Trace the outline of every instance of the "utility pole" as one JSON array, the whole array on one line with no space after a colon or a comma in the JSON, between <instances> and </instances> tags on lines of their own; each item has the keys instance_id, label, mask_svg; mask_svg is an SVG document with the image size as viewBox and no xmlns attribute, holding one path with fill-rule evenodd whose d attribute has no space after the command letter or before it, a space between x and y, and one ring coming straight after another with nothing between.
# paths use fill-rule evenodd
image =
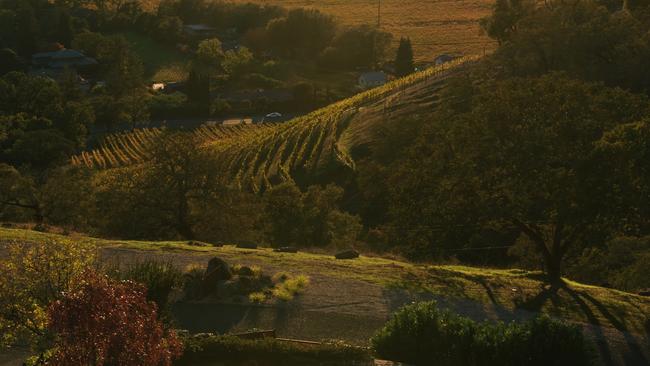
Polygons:
<instances>
[{"instance_id":1,"label":"utility pole","mask_svg":"<svg viewBox=\"0 0 650 366\"><path fill-rule=\"evenodd\" d=\"M378 28L381 28L381 0L378 0L378 11L377 24Z\"/></svg>"}]
</instances>

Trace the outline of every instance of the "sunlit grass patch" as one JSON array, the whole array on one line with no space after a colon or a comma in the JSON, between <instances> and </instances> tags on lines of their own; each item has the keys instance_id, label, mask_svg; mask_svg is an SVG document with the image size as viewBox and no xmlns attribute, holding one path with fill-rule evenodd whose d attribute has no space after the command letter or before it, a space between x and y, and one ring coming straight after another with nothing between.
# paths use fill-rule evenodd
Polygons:
<instances>
[{"instance_id":1,"label":"sunlit grass patch","mask_svg":"<svg viewBox=\"0 0 650 366\"><path fill-rule=\"evenodd\" d=\"M263 292L255 292L248 295L248 297L250 302L260 304L260 303L264 303L266 301L267 297Z\"/></svg>"},{"instance_id":2,"label":"sunlit grass patch","mask_svg":"<svg viewBox=\"0 0 650 366\"><path fill-rule=\"evenodd\" d=\"M153 75L151 79L156 82L179 82L187 80L189 73L188 69L186 64L181 62L176 62L169 64L165 65L161 65L158 69Z\"/></svg>"},{"instance_id":3,"label":"sunlit grass patch","mask_svg":"<svg viewBox=\"0 0 650 366\"><path fill-rule=\"evenodd\" d=\"M277 283L273 290L272 289L273 296L282 301L290 301L297 295L303 293L307 286L309 285L310 281L309 277L305 275L300 275L294 276L284 273L278 274L274 278Z\"/></svg>"}]
</instances>

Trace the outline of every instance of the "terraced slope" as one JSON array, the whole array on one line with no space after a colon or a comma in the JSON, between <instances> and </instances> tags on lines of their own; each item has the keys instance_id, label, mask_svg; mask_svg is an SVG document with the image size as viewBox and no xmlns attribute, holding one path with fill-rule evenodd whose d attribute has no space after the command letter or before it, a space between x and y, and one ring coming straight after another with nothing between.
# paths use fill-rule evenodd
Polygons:
<instances>
[{"instance_id":1,"label":"terraced slope","mask_svg":"<svg viewBox=\"0 0 650 366\"><path fill-rule=\"evenodd\" d=\"M360 93L354 96L285 123L275 125L227 127L203 127L193 132L205 142L206 148L212 149L220 158L222 172L242 188L257 191L289 179L299 180L304 179L315 180L324 175L335 176L355 170L355 162L350 152L360 146L372 146L373 141L381 137L381 122L388 118L396 118L419 110L431 108L437 102L437 95L447 77L469 63L475 61L478 57L467 57L395 80L381 87ZM146 147L161 131L153 129L111 136L100 148L72 158L72 164L83 164L92 168L111 168L147 162Z\"/></svg>"}]
</instances>

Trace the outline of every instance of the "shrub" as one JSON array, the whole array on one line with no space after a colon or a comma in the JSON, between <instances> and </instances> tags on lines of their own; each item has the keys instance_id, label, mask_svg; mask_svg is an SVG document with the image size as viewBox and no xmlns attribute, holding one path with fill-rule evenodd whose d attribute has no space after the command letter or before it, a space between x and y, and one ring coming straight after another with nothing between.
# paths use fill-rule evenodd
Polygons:
<instances>
[{"instance_id":1,"label":"shrub","mask_svg":"<svg viewBox=\"0 0 650 366\"><path fill-rule=\"evenodd\" d=\"M186 353L174 364L178 366L204 364L210 364L206 361L216 360L228 365L255 360L255 366L325 366L368 365L372 364L370 356L366 350L341 344L305 345L284 342L273 339L257 340L246 340L230 336L214 336L202 338L191 338L185 341Z\"/></svg>"},{"instance_id":2,"label":"shrub","mask_svg":"<svg viewBox=\"0 0 650 366\"><path fill-rule=\"evenodd\" d=\"M294 296L303 292L305 288L309 285L310 280L308 276L303 275L299 275L294 277L285 273L275 274L274 279L277 283L275 287L272 291L273 296L283 301L288 301L292 300Z\"/></svg>"},{"instance_id":3,"label":"shrub","mask_svg":"<svg viewBox=\"0 0 650 366\"><path fill-rule=\"evenodd\" d=\"M445 310L439 310L435 302L425 302L407 306L398 311L390 321L371 339L372 347L379 357L419 365L429 365L435 360L436 365L464 366L551 365L590 365L591 359L583 335L578 327L554 321L545 316L523 324L512 323L508 324L485 322L479 323Z\"/></svg>"},{"instance_id":4,"label":"shrub","mask_svg":"<svg viewBox=\"0 0 650 366\"><path fill-rule=\"evenodd\" d=\"M203 293L203 278L205 270L199 267L193 267L188 269L186 273L183 276L183 283L182 287L185 298L189 300L193 300L200 299Z\"/></svg>"},{"instance_id":5,"label":"shrub","mask_svg":"<svg viewBox=\"0 0 650 366\"><path fill-rule=\"evenodd\" d=\"M154 118L163 118L171 116L181 116L186 111L188 99L184 93L177 92L170 94L153 95L148 101L151 114Z\"/></svg>"},{"instance_id":6,"label":"shrub","mask_svg":"<svg viewBox=\"0 0 650 366\"><path fill-rule=\"evenodd\" d=\"M279 286L275 288L272 291L273 296L282 301L289 301L293 299L293 295L288 289L283 286Z\"/></svg>"},{"instance_id":7,"label":"shrub","mask_svg":"<svg viewBox=\"0 0 650 366\"><path fill-rule=\"evenodd\" d=\"M49 328L57 336L54 346L55 351L49 363L55 365L119 365L128 366L133 365L170 366L173 360L180 356L183 348L174 331L165 330L162 323L158 320L155 304L146 301L144 286L131 282L120 282L88 270L84 275L79 289L65 294L63 298L51 304L48 310Z\"/></svg>"},{"instance_id":8,"label":"shrub","mask_svg":"<svg viewBox=\"0 0 650 366\"><path fill-rule=\"evenodd\" d=\"M292 293L301 293L309 285L310 281L309 277L305 275L299 275L289 279L284 282L284 286Z\"/></svg>"},{"instance_id":9,"label":"shrub","mask_svg":"<svg viewBox=\"0 0 650 366\"><path fill-rule=\"evenodd\" d=\"M228 101L221 99L217 98L211 105L210 110L210 114L213 116L221 116L231 112L232 108L232 107Z\"/></svg>"},{"instance_id":10,"label":"shrub","mask_svg":"<svg viewBox=\"0 0 650 366\"><path fill-rule=\"evenodd\" d=\"M262 303L266 301L266 295L262 292L255 292L248 295L249 301L253 303Z\"/></svg>"},{"instance_id":11,"label":"shrub","mask_svg":"<svg viewBox=\"0 0 650 366\"><path fill-rule=\"evenodd\" d=\"M46 313L47 305L60 298L62 293L72 291L77 288L79 276L89 267L93 265L95 257L95 248L89 244L65 240L49 240L35 243L13 242L4 243L4 253L0 257L0 347L18 342L31 342L42 345L47 321Z\"/></svg>"},{"instance_id":12,"label":"shrub","mask_svg":"<svg viewBox=\"0 0 650 366\"><path fill-rule=\"evenodd\" d=\"M171 292L182 284L183 280L183 273L170 262L161 262L153 260L147 260L142 262L138 262L133 264L120 274L120 278L124 280L129 280L143 284L147 290L147 300L155 302L161 312L167 309Z\"/></svg>"},{"instance_id":13,"label":"shrub","mask_svg":"<svg viewBox=\"0 0 650 366\"><path fill-rule=\"evenodd\" d=\"M586 248L576 260L568 269L567 273L570 278L587 283L611 287L624 291L633 292L650 287L650 237L616 237L607 242L603 248Z\"/></svg>"}]
</instances>

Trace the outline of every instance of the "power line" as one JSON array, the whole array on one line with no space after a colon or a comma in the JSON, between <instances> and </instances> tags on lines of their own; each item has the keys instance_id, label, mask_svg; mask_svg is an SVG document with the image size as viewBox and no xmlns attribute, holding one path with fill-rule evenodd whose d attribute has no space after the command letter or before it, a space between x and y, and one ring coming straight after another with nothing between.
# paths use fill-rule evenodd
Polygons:
<instances>
[{"instance_id":1,"label":"power line","mask_svg":"<svg viewBox=\"0 0 650 366\"><path fill-rule=\"evenodd\" d=\"M470 41L450 42L446 42L446 43L431 41L432 42L422 41L412 41L413 45L436 46L456 45L473 44L480 44L497 43L497 41L491 40L479 40L477 41ZM391 41L394 43L398 43L400 41L395 39Z\"/></svg>"}]
</instances>

